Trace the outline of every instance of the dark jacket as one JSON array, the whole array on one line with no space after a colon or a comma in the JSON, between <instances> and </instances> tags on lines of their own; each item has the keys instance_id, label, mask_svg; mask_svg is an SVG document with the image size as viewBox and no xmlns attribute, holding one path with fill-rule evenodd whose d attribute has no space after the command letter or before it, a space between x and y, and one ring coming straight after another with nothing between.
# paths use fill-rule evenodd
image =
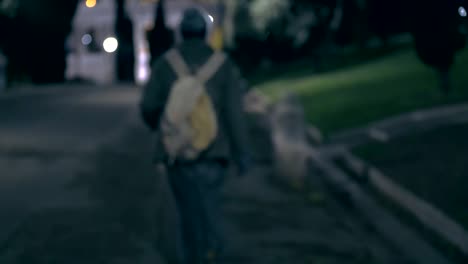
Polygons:
<instances>
[{"instance_id":1,"label":"dark jacket","mask_svg":"<svg viewBox=\"0 0 468 264\"><path fill-rule=\"evenodd\" d=\"M215 75L210 79L206 85L208 94L210 95L217 115L219 127L217 140L213 144L200 158L205 160L218 159L239 161L243 156L247 154L246 143L246 127L242 102L244 90L242 84L242 80L238 69L232 61L228 58ZM176 74L171 67L163 55L153 65L150 80L145 88L140 107L143 118L145 122L152 130L156 132L155 154L154 156L155 162L166 162L168 157L158 133L159 124L170 92L171 87L177 78ZM176 47L191 70L195 72L210 58L214 51L202 40L189 40Z\"/></svg>"}]
</instances>

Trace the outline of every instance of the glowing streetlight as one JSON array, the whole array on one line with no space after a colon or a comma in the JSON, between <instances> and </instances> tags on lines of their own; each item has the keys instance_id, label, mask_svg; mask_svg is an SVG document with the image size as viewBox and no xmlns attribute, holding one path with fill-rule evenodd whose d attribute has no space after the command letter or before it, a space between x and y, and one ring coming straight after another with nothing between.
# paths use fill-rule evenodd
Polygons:
<instances>
[{"instance_id":1,"label":"glowing streetlight","mask_svg":"<svg viewBox=\"0 0 468 264\"><path fill-rule=\"evenodd\" d=\"M97 0L86 0L86 3L85 3L88 8L92 8L96 6L97 2Z\"/></svg>"},{"instance_id":2,"label":"glowing streetlight","mask_svg":"<svg viewBox=\"0 0 468 264\"><path fill-rule=\"evenodd\" d=\"M460 16L463 17L467 17L467 13L466 9L462 6L460 6L458 10Z\"/></svg>"},{"instance_id":3,"label":"glowing streetlight","mask_svg":"<svg viewBox=\"0 0 468 264\"><path fill-rule=\"evenodd\" d=\"M104 40L103 45L104 50L108 53L112 53L116 51L118 48L118 41L117 39L113 37L109 37Z\"/></svg>"}]
</instances>

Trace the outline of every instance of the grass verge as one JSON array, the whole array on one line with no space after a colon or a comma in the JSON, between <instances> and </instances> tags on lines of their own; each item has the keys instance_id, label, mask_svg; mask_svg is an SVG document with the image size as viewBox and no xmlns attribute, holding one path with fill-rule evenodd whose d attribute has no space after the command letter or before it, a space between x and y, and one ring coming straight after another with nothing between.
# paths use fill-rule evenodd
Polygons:
<instances>
[{"instance_id":1,"label":"grass verge","mask_svg":"<svg viewBox=\"0 0 468 264\"><path fill-rule=\"evenodd\" d=\"M461 52L453 69L454 89L449 96L443 96L438 89L436 75L431 69L420 62L413 50L401 50L378 59L332 72L319 74L297 74L297 69L282 74L278 77L255 86L274 99L286 91L290 91L298 93L304 105L309 122L316 125L326 134L349 128L365 125L370 122L418 109L468 101L468 75L466 71L468 64L468 50Z\"/></svg>"},{"instance_id":2,"label":"grass verge","mask_svg":"<svg viewBox=\"0 0 468 264\"><path fill-rule=\"evenodd\" d=\"M468 229L468 212L465 207L468 202L468 193L465 188L468 184L468 168L466 164L468 156L468 125L456 125L435 130L431 132L410 136L394 140L386 144L372 144L358 148L354 151L357 155L370 162L399 184L410 190L423 199L433 204Z\"/></svg>"}]
</instances>

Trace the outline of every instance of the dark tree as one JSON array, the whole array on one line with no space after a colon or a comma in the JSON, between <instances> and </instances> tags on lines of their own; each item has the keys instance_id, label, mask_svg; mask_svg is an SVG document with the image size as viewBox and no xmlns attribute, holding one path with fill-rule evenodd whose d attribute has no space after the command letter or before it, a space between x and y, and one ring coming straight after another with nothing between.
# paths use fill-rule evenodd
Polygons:
<instances>
[{"instance_id":1,"label":"dark tree","mask_svg":"<svg viewBox=\"0 0 468 264\"><path fill-rule=\"evenodd\" d=\"M11 26L11 18L5 15L0 13L0 49L4 49L6 45L6 41L9 36L9 29Z\"/></svg>"},{"instance_id":2,"label":"dark tree","mask_svg":"<svg viewBox=\"0 0 468 264\"><path fill-rule=\"evenodd\" d=\"M125 0L117 0L117 5L116 22L115 29L117 38L119 42L119 47L117 51L117 62L116 66L117 72L117 77L119 81L130 82L134 82L135 78L134 74L135 60L135 51L133 37L133 25L131 20L128 15L125 11Z\"/></svg>"},{"instance_id":3,"label":"dark tree","mask_svg":"<svg viewBox=\"0 0 468 264\"><path fill-rule=\"evenodd\" d=\"M174 33L167 27L165 17L165 0L160 0L156 7L154 26L152 30L147 33L147 37L149 45L151 56L151 64L160 56L168 50L174 45L175 40Z\"/></svg>"},{"instance_id":4,"label":"dark tree","mask_svg":"<svg viewBox=\"0 0 468 264\"><path fill-rule=\"evenodd\" d=\"M457 51L461 49L465 46L466 36L464 36L460 30L462 21L458 13L458 7L467 0L452 0L448 1L442 0L367 0L369 13L369 23L374 31L378 35L383 39L387 39L390 35L401 32L409 32L413 37L416 50L419 57L423 63L435 69L439 76L440 88L447 94L451 88L450 81L450 70L454 62Z\"/></svg>"},{"instance_id":5,"label":"dark tree","mask_svg":"<svg viewBox=\"0 0 468 264\"><path fill-rule=\"evenodd\" d=\"M66 59L65 42L67 37L71 30L71 24L77 6L78 0L71 0L67 1L57 0L46 0L42 1L32 0L24 0L19 2L18 9L14 17L7 19L6 29L2 27L0 30L2 35L0 42L8 59L8 75L9 82L24 78L24 75L33 82L38 84L63 82L65 75Z\"/></svg>"},{"instance_id":6,"label":"dark tree","mask_svg":"<svg viewBox=\"0 0 468 264\"><path fill-rule=\"evenodd\" d=\"M427 65L432 67L438 72L440 79L440 87L446 94L450 89L450 79L449 74L451 67L454 62L456 53L465 46L466 37L460 31L461 20L458 14L458 9L459 5L454 1L420 0L408 1L408 11L407 20L411 34L413 35L417 52L422 61Z\"/></svg>"},{"instance_id":7,"label":"dark tree","mask_svg":"<svg viewBox=\"0 0 468 264\"><path fill-rule=\"evenodd\" d=\"M393 35L404 32L408 32L408 28L405 17L406 18L408 14L406 0L366 0L367 4L367 14L369 27L371 32L378 37L385 43Z\"/></svg>"}]
</instances>

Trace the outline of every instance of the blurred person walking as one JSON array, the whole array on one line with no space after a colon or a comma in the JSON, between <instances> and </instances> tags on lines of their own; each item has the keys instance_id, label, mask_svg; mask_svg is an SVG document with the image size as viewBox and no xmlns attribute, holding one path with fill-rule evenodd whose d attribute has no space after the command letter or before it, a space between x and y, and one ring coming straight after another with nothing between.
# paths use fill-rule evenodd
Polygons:
<instances>
[{"instance_id":1,"label":"blurred person walking","mask_svg":"<svg viewBox=\"0 0 468 264\"><path fill-rule=\"evenodd\" d=\"M153 65L150 80L145 89L140 106L143 118L148 127L157 133L154 161L165 166L169 180L177 205L180 218L180 227L182 231L181 262L189 264L219 263L225 240L223 233L220 203L220 189L231 161L237 166L239 175L245 174L249 166L246 123L243 112L242 102L244 89L239 70L228 56L221 52L216 52L207 44L209 28L208 15L198 8L188 8L184 14L179 28L183 41L156 60Z\"/></svg>"}]
</instances>

